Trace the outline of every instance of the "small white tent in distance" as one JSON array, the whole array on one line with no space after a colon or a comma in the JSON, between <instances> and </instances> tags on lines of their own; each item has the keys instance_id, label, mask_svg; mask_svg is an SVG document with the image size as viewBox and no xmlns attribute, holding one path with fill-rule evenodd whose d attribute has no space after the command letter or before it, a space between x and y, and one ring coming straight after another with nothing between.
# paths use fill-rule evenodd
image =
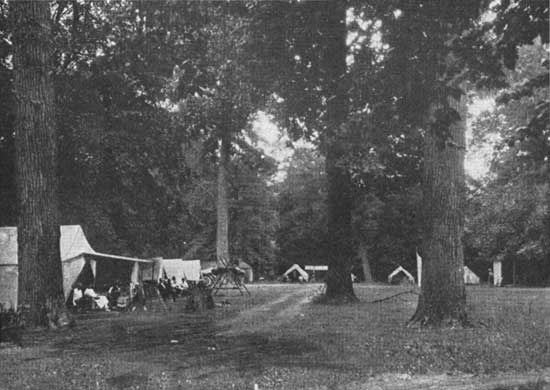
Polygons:
<instances>
[{"instance_id":1,"label":"small white tent in distance","mask_svg":"<svg viewBox=\"0 0 550 390\"><path fill-rule=\"evenodd\" d=\"M293 264L283 275L283 278L287 277L288 279L294 272L296 276L297 275L301 276L303 280L307 282L309 279L309 274L305 271L297 264Z\"/></svg>"},{"instance_id":2,"label":"small white tent in distance","mask_svg":"<svg viewBox=\"0 0 550 390\"><path fill-rule=\"evenodd\" d=\"M388 283L395 284L402 284L403 282L407 282L411 284L415 284L415 280L413 276L404 268L402 266L398 266L394 271L388 275Z\"/></svg>"},{"instance_id":3,"label":"small white tent in distance","mask_svg":"<svg viewBox=\"0 0 550 390\"><path fill-rule=\"evenodd\" d=\"M480 284L480 279L471 269L466 266L464 266L464 283L467 284L473 285L474 284Z\"/></svg>"}]
</instances>

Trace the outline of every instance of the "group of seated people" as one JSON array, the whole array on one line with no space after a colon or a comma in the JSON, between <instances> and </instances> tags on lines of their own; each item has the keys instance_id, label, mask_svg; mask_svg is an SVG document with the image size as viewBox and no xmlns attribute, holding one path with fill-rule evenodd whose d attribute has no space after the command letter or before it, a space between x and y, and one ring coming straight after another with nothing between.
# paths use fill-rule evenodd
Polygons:
<instances>
[{"instance_id":1,"label":"group of seated people","mask_svg":"<svg viewBox=\"0 0 550 390\"><path fill-rule=\"evenodd\" d=\"M80 283L77 283L74 287L72 291L72 298L71 302L74 309L94 309L96 308L102 310L110 311L109 302L108 298L104 295L100 295L94 290L92 285L84 286Z\"/></svg>"},{"instance_id":2,"label":"group of seated people","mask_svg":"<svg viewBox=\"0 0 550 390\"><path fill-rule=\"evenodd\" d=\"M177 281L175 276L169 279L166 275L158 280L158 288L162 298L165 300L170 297L174 302L177 296L185 295L185 293L189 290L190 286L185 277L182 278L180 283Z\"/></svg>"},{"instance_id":3,"label":"group of seated people","mask_svg":"<svg viewBox=\"0 0 550 390\"><path fill-rule=\"evenodd\" d=\"M99 294L95 291L92 285L87 285L85 288L82 283L76 283L72 291L72 296L71 301L73 309L86 310L91 310L95 309L100 310L110 311L114 309L123 309L127 308L135 295L138 286L131 283L128 288L123 288L122 285L119 281L115 281L109 288L107 293L105 295Z\"/></svg>"},{"instance_id":4,"label":"group of seated people","mask_svg":"<svg viewBox=\"0 0 550 390\"><path fill-rule=\"evenodd\" d=\"M85 284L78 282L74 285L68 304L71 308L79 311L94 310L102 310L106 311L117 310L123 310L129 308L135 300L142 301L145 311L145 292L141 286L131 283L127 286L123 286L119 281L115 281L108 289L105 294L100 294L95 291L92 284ZM158 280L157 287L163 300L172 299L175 303L176 297L186 295L190 287L189 283L184 276L179 283L175 277L169 278L165 276Z\"/></svg>"}]
</instances>

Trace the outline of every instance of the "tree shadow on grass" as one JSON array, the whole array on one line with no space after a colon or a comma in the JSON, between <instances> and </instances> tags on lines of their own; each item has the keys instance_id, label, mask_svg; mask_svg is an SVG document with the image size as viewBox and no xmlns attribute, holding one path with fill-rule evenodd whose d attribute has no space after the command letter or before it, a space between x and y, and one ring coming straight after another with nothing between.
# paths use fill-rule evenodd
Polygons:
<instances>
[{"instance_id":1,"label":"tree shadow on grass","mask_svg":"<svg viewBox=\"0 0 550 390\"><path fill-rule=\"evenodd\" d=\"M141 322L132 317L118 318L109 322L99 322L95 324L83 324L72 332L55 337L52 344L53 348L69 353L92 355L96 358L117 359L137 363L158 364L168 371L175 371L189 370L196 379L229 371L236 372L239 376L258 375L266 368L273 367L327 369L346 372L355 369L346 363L323 358L323 354L318 345L318 341L329 335L313 335L307 338L262 332L227 335L218 334L225 329L219 327L212 315L183 316L156 323L145 320Z\"/></svg>"}]
</instances>

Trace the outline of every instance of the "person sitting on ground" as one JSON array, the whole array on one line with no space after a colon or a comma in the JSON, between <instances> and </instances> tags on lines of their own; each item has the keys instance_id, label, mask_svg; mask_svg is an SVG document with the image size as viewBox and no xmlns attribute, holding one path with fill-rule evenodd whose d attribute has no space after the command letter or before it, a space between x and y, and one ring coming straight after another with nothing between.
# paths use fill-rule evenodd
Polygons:
<instances>
[{"instance_id":1,"label":"person sitting on ground","mask_svg":"<svg viewBox=\"0 0 550 390\"><path fill-rule=\"evenodd\" d=\"M170 284L173 291L176 295L180 295L182 293L183 289L182 285L179 283L177 281L175 276L174 275L171 279Z\"/></svg>"},{"instance_id":2,"label":"person sitting on ground","mask_svg":"<svg viewBox=\"0 0 550 390\"><path fill-rule=\"evenodd\" d=\"M174 302L176 302L177 290L176 291L175 281L175 277L174 277L171 279L170 280L167 276L166 281L166 285L168 286L168 290L169 294Z\"/></svg>"},{"instance_id":3,"label":"person sitting on ground","mask_svg":"<svg viewBox=\"0 0 550 390\"><path fill-rule=\"evenodd\" d=\"M170 281L171 280L166 277L162 277L164 278L159 279L158 286L161 297L164 301L165 301L169 298L170 296L175 303L175 294L171 285Z\"/></svg>"},{"instance_id":4,"label":"person sitting on ground","mask_svg":"<svg viewBox=\"0 0 550 390\"><path fill-rule=\"evenodd\" d=\"M98 309L103 310L110 311L109 306L109 302L106 296L97 294L91 286L90 286L84 290L84 296L90 297L91 298Z\"/></svg>"},{"instance_id":5,"label":"person sitting on ground","mask_svg":"<svg viewBox=\"0 0 550 390\"><path fill-rule=\"evenodd\" d=\"M83 294L82 285L79 283L77 283L74 287L72 294L72 304L74 308L78 307L80 302L82 299L84 295Z\"/></svg>"},{"instance_id":6,"label":"person sitting on ground","mask_svg":"<svg viewBox=\"0 0 550 390\"><path fill-rule=\"evenodd\" d=\"M168 278L166 277L161 277L163 278L159 279L159 286L163 289L167 291L170 289L170 283Z\"/></svg>"},{"instance_id":7,"label":"person sitting on ground","mask_svg":"<svg viewBox=\"0 0 550 390\"><path fill-rule=\"evenodd\" d=\"M121 291L120 282L117 280L109 289L107 295L110 307L112 307L116 306L117 302L117 300L120 296L121 295Z\"/></svg>"},{"instance_id":8,"label":"person sitting on ground","mask_svg":"<svg viewBox=\"0 0 550 390\"><path fill-rule=\"evenodd\" d=\"M183 278L182 276L182 281L181 286L182 290L187 290L189 289L189 285L187 281L185 275Z\"/></svg>"},{"instance_id":9,"label":"person sitting on ground","mask_svg":"<svg viewBox=\"0 0 550 390\"><path fill-rule=\"evenodd\" d=\"M185 277L185 276L181 278L181 283L178 284L178 292L180 296L188 296L190 293L190 286Z\"/></svg>"},{"instance_id":10,"label":"person sitting on ground","mask_svg":"<svg viewBox=\"0 0 550 390\"><path fill-rule=\"evenodd\" d=\"M131 311L135 311L138 308L142 308L140 309L147 312L146 301L146 296L143 284L137 284L131 283L130 292L131 290Z\"/></svg>"}]
</instances>

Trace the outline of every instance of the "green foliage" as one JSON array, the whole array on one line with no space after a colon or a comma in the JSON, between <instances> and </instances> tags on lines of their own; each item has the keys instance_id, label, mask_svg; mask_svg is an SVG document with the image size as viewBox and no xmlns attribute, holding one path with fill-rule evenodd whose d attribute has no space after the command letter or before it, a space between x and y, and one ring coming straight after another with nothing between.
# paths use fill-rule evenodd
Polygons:
<instances>
[{"instance_id":1,"label":"green foliage","mask_svg":"<svg viewBox=\"0 0 550 390\"><path fill-rule=\"evenodd\" d=\"M268 184L275 171L276 166L275 161L249 145L234 157L230 180L231 184L230 199L230 236L231 252L233 256L248 263L261 275L274 276L274 268L276 253L276 243L275 239L279 218L277 211L277 200L272 186Z\"/></svg>"},{"instance_id":2,"label":"green foliage","mask_svg":"<svg viewBox=\"0 0 550 390\"><path fill-rule=\"evenodd\" d=\"M280 221L276 236L279 249L278 263L279 273L283 272L290 266L295 263L302 265L311 264L327 265L327 260L326 244L328 239L326 197L326 176L324 172L324 159L315 151L310 149L298 148L290 159L285 180L278 185L278 209Z\"/></svg>"},{"instance_id":3,"label":"green foliage","mask_svg":"<svg viewBox=\"0 0 550 390\"><path fill-rule=\"evenodd\" d=\"M549 89L547 84L525 90L525 84L548 74L543 65L549 55L539 41L533 45L519 47L515 70L508 74L509 88L498 93L496 109L483 115L474 125L474 143L485 142L496 139L490 173L486 181L475 185L471 190L466 240L473 258L480 262L496 260L516 261L518 282L533 284L546 284L550 282L550 242L549 227L550 213L548 200L550 195L549 166L550 147L548 119L533 127L533 120L548 113L541 113L540 105L548 99ZM512 282L511 277L505 274L505 282Z\"/></svg>"},{"instance_id":4,"label":"green foliage","mask_svg":"<svg viewBox=\"0 0 550 390\"><path fill-rule=\"evenodd\" d=\"M215 196L217 135L231 122L230 131L237 132L245 128L251 113L262 100L246 84L244 53L247 43L243 4L202 5L197 2L58 1L52 8L55 55L54 74L57 102L57 116L60 149L59 168L62 223L82 224L96 249L140 256L186 257L208 259L212 252L215 235ZM235 204L236 253L254 265L269 261L273 257L271 244L274 222L269 207L249 209ZM266 182L275 165L241 137L235 148L233 179L238 183L248 180L251 191L239 186L239 193L247 196L242 202L259 205L272 198ZM9 92L0 96L0 172L2 204L0 215L3 224L15 224L12 124L13 99ZM3 91L11 91L11 66L8 59L11 49L8 39L0 39L0 80ZM2 38L9 36L9 27L5 22L5 2L0 2L0 34ZM256 218L255 223L249 224L247 219Z\"/></svg>"},{"instance_id":5,"label":"green foliage","mask_svg":"<svg viewBox=\"0 0 550 390\"><path fill-rule=\"evenodd\" d=\"M60 152L59 169L63 223L82 223L97 249L146 256L157 255L214 258L217 148L220 135L229 134L233 142L230 175L231 251L266 274L277 255L281 268L294 263L326 263L327 221L324 155L327 150L328 107L336 94L348 97L347 116L333 138L341 149L337 164L349 173L354 185L354 243L367 242L375 278L383 279L395 264L410 265L419 240L418 211L420 204L421 132L429 105L442 96L460 97L464 85L498 88L498 109L483 116L475 126L475 142L498 138L490 179L473 193L466 237L472 256L480 260L512 255L532 262L548 259L548 168L549 144L548 55L542 45L548 43L548 8L546 2L526 0L492 2L494 19L483 20L489 1L348 1L348 61L346 71L337 81L331 75L333 62L327 53L326 9L317 2L227 2L223 3L77 0L56 2L52 7L55 55L54 72ZM13 102L7 2L0 0L0 83L3 92L0 96L0 209L2 225L16 222L13 158ZM249 124L254 113L266 104L294 140L303 136L320 146L320 153L297 148L284 183L269 185L276 164L257 149ZM448 126L460 117L447 104L435 113L431 128L445 140ZM369 44L373 34L380 34L380 46Z\"/></svg>"},{"instance_id":6,"label":"green foliage","mask_svg":"<svg viewBox=\"0 0 550 390\"><path fill-rule=\"evenodd\" d=\"M165 247L168 253L174 253L180 246L169 243L166 231L172 218L170 200L156 184L149 170L167 162L171 155L165 153L180 143L185 134L177 134L175 116L161 106L168 78L176 64L184 60L183 51L191 42L190 31L169 20L171 12L183 12L180 6L164 6L159 13L149 2L131 3L120 1L107 4L95 2L74 2L69 5L59 4L55 14L56 24L56 40L58 52L56 84L60 146L59 174L61 179L61 193L63 222L84 224L91 239L101 250L114 250L148 256L153 255L159 247Z\"/></svg>"},{"instance_id":7,"label":"green foliage","mask_svg":"<svg viewBox=\"0 0 550 390\"><path fill-rule=\"evenodd\" d=\"M422 196L419 185L394 193L386 192L380 187L376 187L370 192L357 199L357 203L354 211L354 231L356 235L356 240L366 242L368 249L368 256L373 279L386 282L388 274L400 265L414 273L416 261L415 250L418 246L420 241L420 229L418 216L420 212Z\"/></svg>"}]
</instances>

